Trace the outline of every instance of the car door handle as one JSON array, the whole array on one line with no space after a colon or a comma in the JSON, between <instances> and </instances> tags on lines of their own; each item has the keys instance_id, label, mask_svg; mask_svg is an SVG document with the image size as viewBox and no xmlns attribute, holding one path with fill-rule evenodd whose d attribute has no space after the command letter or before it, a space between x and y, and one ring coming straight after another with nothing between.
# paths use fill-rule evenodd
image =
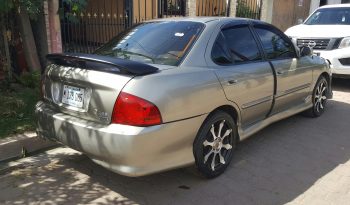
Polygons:
<instances>
[{"instance_id":1,"label":"car door handle","mask_svg":"<svg viewBox=\"0 0 350 205\"><path fill-rule=\"evenodd\" d=\"M228 85L232 85L237 83L238 81L239 80L231 79L233 80L228 80L227 83Z\"/></svg>"},{"instance_id":2,"label":"car door handle","mask_svg":"<svg viewBox=\"0 0 350 205\"><path fill-rule=\"evenodd\" d=\"M282 75L286 72L283 71L277 71L277 75Z\"/></svg>"}]
</instances>

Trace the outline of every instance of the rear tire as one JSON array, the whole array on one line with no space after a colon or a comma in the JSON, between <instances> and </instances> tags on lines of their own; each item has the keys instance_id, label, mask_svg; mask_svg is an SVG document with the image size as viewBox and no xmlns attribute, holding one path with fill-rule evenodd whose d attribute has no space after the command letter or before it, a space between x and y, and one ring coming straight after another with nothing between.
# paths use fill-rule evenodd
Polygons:
<instances>
[{"instance_id":1,"label":"rear tire","mask_svg":"<svg viewBox=\"0 0 350 205\"><path fill-rule=\"evenodd\" d=\"M309 109L304 112L303 115L308 117L315 118L321 116L324 112L326 108L327 103L327 99L328 89L329 88L327 80L326 81L325 77L321 76L318 80L315 87L313 92L312 99L313 106Z\"/></svg>"},{"instance_id":2,"label":"rear tire","mask_svg":"<svg viewBox=\"0 0 350 205\"><path fill-rule=\"evenodd\" d=\"M221 111L216 111L209 116L203 124L200 129L194 142L193 146L193 150L195 159L195 163L198 170L201 174L207 178L213 178L218 176L222 174L226 169L230 163L232 159L234 150L236 145L237 137L237 132L236 125L233 119L230 115L225 112Z\"/></svg>"}]
</instances>

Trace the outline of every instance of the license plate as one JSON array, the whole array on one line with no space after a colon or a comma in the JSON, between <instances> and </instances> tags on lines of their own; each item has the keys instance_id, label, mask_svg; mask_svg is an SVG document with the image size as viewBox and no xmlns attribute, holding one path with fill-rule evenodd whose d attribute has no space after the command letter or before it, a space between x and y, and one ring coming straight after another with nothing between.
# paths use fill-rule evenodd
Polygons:
<instances>
[{"instance_id":1,"label":"license plate","mask_svg":"<svg viewBox=\"0 0 350 205\"><path fill-rule=\"evenodd\" d=\"M315 52L313 53L317 56L320 56L320 53L319 52Z\"/></svg>"},{"instance_id":2,"label":"license plate","mask_svg":"<svg viewBox=\"0 0 350 205\"><path fill-rule=\"evenodd\" d=\"M72 86L64 85L63 90L62 103L79 108L82 108L84 103L84 96L85 90L82 88L80 88Z\"/></svg>"}]
</instances>

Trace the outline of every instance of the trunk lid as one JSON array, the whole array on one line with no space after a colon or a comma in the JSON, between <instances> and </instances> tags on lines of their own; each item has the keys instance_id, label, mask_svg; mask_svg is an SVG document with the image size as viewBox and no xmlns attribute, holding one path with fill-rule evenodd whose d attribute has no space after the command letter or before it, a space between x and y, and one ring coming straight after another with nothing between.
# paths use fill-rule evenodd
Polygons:
<instances>
[{"instance_id":1,"label":"trunk lid","mask_svg":"<svg viewBox=\"0 0 350 205\"><path fill-rule=\"evenodd\" d=\"M43 86L43 90L44 100L51 104L54 109L63 113L84 119L106 124L110 123L114 105L117 98L120 92L127 83L135 76L145 75L157 72L159 69L150 65L132 61L110 57L87 54L50 54L46 58L53 63L48 65L44 75Z\"/></svg>"}]
</instances>

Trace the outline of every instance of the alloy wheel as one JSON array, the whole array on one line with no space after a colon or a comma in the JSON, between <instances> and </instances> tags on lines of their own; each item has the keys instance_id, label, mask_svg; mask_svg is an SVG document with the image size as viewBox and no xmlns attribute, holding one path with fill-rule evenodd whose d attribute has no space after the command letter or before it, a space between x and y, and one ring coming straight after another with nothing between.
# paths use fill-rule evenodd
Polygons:
<instances>
[{"instance_id":1,"label":"alloy wheel","mask_svg":"<svg viewBox=\"0 0 350 205\"><path fill-rule=\"evenodd\" d=\"M207 135L206 139L203 143L204 149L204 159L203 161L213 172L221 166L226 164L229 159L233 145L232 129L227 122L223 120L215 123L211 125L211 128Z\"/></svg>"},{"instance_id":2,"label":"alloy wheel","mask_svg":"<svg viewBox=\"0 0 350 205\"><path fill-rule=\"evenodd\" d=\"M315 97L315 105L314 105L317 112L319 112L325 108L325 104L327 99L327 83L326 81L322 81L319 85L316 90Z\"/></svg>"}]
</instances>

